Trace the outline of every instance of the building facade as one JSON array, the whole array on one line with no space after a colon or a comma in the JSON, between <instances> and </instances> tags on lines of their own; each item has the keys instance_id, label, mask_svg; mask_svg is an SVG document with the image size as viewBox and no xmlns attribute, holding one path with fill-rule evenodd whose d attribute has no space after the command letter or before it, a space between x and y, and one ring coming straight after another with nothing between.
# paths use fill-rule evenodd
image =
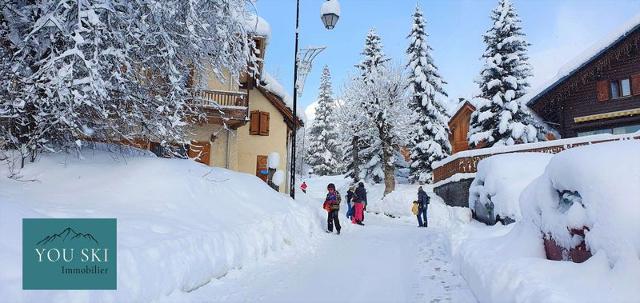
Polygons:
<instances>
[{"instance_id":1,"label":"building facade","mask_svg":"<svg viewBox=\"0 0 640 303\"><path fill-rule=\"evenodd\" d=\"M588 51L577 59L569 66L562 68L565 72L537 93L533 93L527 105L543 119L560 133L563 138L607 133L612 134L632 133L640 130L640 18L637 18L597 45L601 46Z\"/></svg>"}]
</instances>

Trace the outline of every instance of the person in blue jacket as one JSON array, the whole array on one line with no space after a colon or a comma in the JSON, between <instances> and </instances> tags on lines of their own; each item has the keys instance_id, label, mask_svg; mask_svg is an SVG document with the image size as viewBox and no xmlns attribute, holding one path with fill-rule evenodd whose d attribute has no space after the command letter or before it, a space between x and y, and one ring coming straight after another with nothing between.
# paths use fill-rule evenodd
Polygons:
<instances>
[{"instance_id":1,"label":"person in blue jacket","mask_svg":"<svg viewBox=\"0 0 640 303\"><path fill-rule=\"evenodd\" d=\"M418 189L418 203L419 207L417 217L418 221L418 225L421 227L426 227L428 226L427 217L427 212L429 201L429 197L423 189L421 185Z\"/></svg>"}]
</instances>

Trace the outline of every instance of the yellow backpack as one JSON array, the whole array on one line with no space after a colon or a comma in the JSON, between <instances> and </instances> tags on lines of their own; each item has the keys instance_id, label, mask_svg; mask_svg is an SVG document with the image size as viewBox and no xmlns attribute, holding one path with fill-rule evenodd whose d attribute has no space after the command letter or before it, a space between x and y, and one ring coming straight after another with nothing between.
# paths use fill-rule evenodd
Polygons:
<instances>
[{"instance_id":1,"label":"yellow backpack","mask_svg":"<svg viewBox=\"0 0 640 303\"><path fill-rule=\"evenodd\" d=\"M414 215L417 215L419 211L419 206L418 201L413 201L413 204L411 210Z\"/></svg>"}]
</instances>

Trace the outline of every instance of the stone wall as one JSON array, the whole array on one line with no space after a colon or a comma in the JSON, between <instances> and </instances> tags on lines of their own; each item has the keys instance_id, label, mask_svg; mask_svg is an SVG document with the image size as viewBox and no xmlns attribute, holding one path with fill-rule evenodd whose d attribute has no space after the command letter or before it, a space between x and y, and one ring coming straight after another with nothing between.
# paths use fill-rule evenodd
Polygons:
<instances>
[{"instance_id":1,"label":"stone wall","mask_svg":"<svg viewBox=\"0 0 640 303\"><path fill-rule=\"evenodd\" d=\"M434 192L440 197L442 198L447 205L452 206L468 207L469 188L474 178L468 178L466 179L462 179L458 181L452 182L447 183L434 188Z\"/></svg>"}]
</instances>

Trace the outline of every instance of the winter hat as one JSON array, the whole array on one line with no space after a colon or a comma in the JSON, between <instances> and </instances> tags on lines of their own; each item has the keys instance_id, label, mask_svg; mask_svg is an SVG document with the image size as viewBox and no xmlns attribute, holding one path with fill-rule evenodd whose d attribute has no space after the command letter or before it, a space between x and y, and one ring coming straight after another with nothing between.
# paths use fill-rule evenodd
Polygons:
<instances>
[{"instance_id":1,"label":"winter hat","mask_svg":"<svg viewBox=\"0 0 640 303\"><path fill-rule=\"evenodd\" d=\"M329 183L327 187L327 189L334 189L335 191L335 185L333 183Z\"/></svg>"}]
</instances>

